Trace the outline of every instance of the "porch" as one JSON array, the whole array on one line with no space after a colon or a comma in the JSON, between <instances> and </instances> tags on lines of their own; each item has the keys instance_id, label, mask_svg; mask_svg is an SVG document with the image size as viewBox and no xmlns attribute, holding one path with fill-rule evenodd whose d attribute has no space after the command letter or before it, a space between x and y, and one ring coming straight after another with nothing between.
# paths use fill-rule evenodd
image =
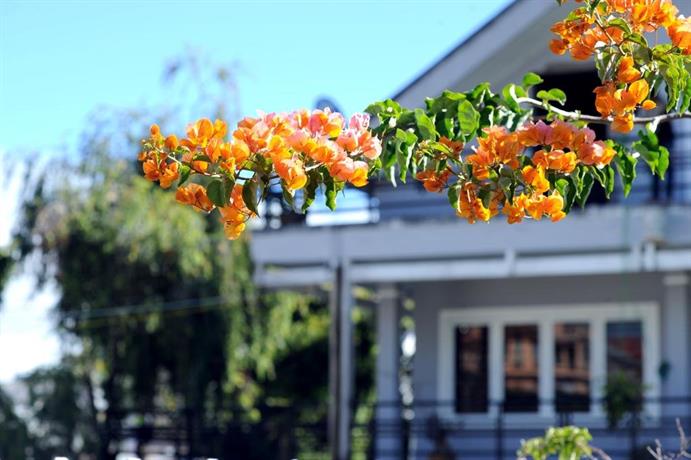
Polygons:
<instances>
[{"instance_id":1,"label":"porch","mask_svg":"<svg viewBox=\"0 0 691 460\"><path fill-rule=\"evenodd\" d=\"M457 306L508 305L506 299L522 299L509 306L541 305L540 295L575 303L580 298L594 302L623 293L616 277L637 276L653 279L654 292L645 291L648 284L630 280L628 294L617 297L615 301L656 301L665 314L658 317L661 332L656 341L660 356L675 358L668 377L653 394L658 406L683 408L681 415L689 416L687 399L691 391L691 345L688 332L691 328L686 271L691 270L691 211L684 205L639 207L607 206L574 213L565 221L557 224L533 222L511 227L502 222L472 225L459 221L429 219L416 222L389 220L380 224L319 227L286 227L278 231L255 232L252 243L257 282L268 288L322 288L332 292L331 399L330 435L333 458L347 458L350 442L352 391L351 286L366 285L377 293L377 357L376 458L401 458L403 448L427 449L431 446L421 436L430 417L453 406L451 395L440 397L438 335L439 309ZM475 441L482 438L486 458L504 452L511 457L519 444L519 438L541 432L548 425L572 419L565 412L549 408L549 382L540 392L540 409L545 415L531 432L507 422L506 416L487 418L486 426L472 429L461 417L440 418L440 426L447 427L458 441L468 436ZM417 306L415 312L417 346L414 376L414 398L404 410L399 391L401 294L415 298ZM673 413L659 413L657 425L638 428L667 430L674 437ZM486 400L492 411L506 415L500 408L506 404L497 390ZM542 294L520 295L519 285L537 286L543 284ZM479 445L464 441L457 447L467 459ZM597 281L597 288L575 282L579 277ZM544 280L561 280L554 289L545 288ZM593 391L590 403L596 408L599 396ZM595 434L606 434L605 427L595 425ZM409 422L400 414L416 414ZM656 372L653 364L648 364L650 376ZM494 450L487 450L489 438ZM417 458L428 458L421 452Z\"/></svg>"}]
</instances>

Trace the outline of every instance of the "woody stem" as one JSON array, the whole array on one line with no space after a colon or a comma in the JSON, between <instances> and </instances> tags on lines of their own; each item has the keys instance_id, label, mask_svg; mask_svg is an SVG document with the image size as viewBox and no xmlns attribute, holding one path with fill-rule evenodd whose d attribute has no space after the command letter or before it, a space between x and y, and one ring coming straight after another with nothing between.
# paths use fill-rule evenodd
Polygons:
<instances>
[{"instance_id":1,"label":"woody stem","mask_svg":"<svg viewBox=\"0 0 691 460\"><path fill-rule=\"evenodd\" d=\"M521 97L516 99L517 103L530 105L544 109L559 115L571 121L583 121L594 124L610 124L613 120L609 117L582 114L578 112L568 111L555 107L548 103L528 97ZM634 117L633 123L640 124L652 123L656 125L662 122L668 122L677 119L682 119L691 118L691 112L673 112L654 116L638 117Z\"/></svg>"}]
</instances>

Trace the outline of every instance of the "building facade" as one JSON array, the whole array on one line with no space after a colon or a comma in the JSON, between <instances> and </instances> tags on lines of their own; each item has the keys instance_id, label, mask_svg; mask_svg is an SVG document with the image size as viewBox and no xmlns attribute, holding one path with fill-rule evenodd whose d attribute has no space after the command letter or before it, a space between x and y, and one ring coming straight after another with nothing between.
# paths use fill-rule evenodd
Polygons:
<instances>
[{"instance_id":1,"label":"building facade","mask_svg":"<svg viewBox=\"0 0 691 460\"><path fill-rule=\"evenodd\" d=\"M619 189L609 202L594 194L584 211L574 211L562 223L530 222L511 226L502 221L471 225L455 218L444 197L428 193L415 183L394 190L376 184L353 201L359 204L334 219L314 213L294 226L266 221L267 229L253 234L252 247L259 283L269 287L333 286L332 351L340 357L332 365L332 436L335 458L347 458L352 387L350 330L351 286L365 285L377 292L377 407L375 419L375 458L513 458L521 439L539 434L549 425L571 423L591 427L598 445L619 459L656 438L674 441L676 416L691 425L691 125L685 120L661 127L660 136L671 152L670 176L663 183L642 169L631 197L624 199ZM394 96L404 106L416 106L445 89L466 90L483 81L491 81L495 90L531 71L544 75L547 83L567 89L574 108L592 113L593 63L581 64L548 54L549 27L567 13L550 1L518 0ZM416 346L412 369L412 401L400 400L401 298L413 299Z\"/></svg>"}]
</instances>

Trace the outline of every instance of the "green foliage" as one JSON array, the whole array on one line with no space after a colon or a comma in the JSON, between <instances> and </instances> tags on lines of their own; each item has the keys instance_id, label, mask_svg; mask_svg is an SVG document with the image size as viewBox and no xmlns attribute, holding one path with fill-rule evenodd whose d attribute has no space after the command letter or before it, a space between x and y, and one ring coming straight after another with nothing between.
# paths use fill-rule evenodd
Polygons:
<instances>
[{"instance_id":1,"label":"green foliage","mask_svg":"<svg viewBox=\"0 0 691 460\"><path fill-rule=\"evenodd\" d=\"M566 426L564 427L551 427L546 430L544 436L532 438L522 442L521 448L517 451L517 455L521 460L529 457L535 460L545 460L553 455L560 460L577 460L583 458L592 458L593 454L593 449L589 444L592 438L587 428L582 428L574 426Z\"/></svg>"},{"instance_id":2,"label":"green foliage","mask_svg":"<svg viewBox=\"0 0 691 460\"><path fill-rule=\"evenodd\" d=\"M657 175L660 179L664 179L670 161L669 156L669 152L667 148L659 144L658 138L653 130L649 125L644 130L640 130L638 133L640 140L632 144L632 149L638 152L649 167L652 173Z\"/></svg>"},{"instance_id":3,"label":"green foliage","mask_svg":"<svg viewBox=\"0 0 691 460\"><path fill-rule=\"evenodd\" d=\"M5 284L9 276L13 263L12 257L10 256L9 251L1 250L0 248L0 306L1 304L2 296L2 292Z\"/></svg>"},{"instance_id":4,"label":"green foliage","mask_svg":"<svg viewBox=\"0 0 691 460\"><path fill-rule=\"evenodd\" d=\"M631 423L636 423L635 419L642 406L642 399L644 395L645 386L637 382L627 374L622 372L618 372L609 375L603 389L603 408L606 414L609 428L615 428L628 416L634 418Z\"/></svg>"},{"instance_id":5,"label":"green foliage","mask_svg":"<svg viewBox=\"0 0 691 460\"><path fill-rule=\"evenodd\" d=\"M32 420L33 448L35 458L53 458L59 456L78 457L80 453L92 453L97 451L98 435L93 424L94 416L89 397L89 386L84 379L86 375L84 369L76 359L68 358L56 366L38 369L22 378L22 383L27 387L29 419Z\"/></svg>"},{"instance_id":6,"label":"green foliage","mask_svg":"<svg viewBox=\"0 0 691 460\"><path fill-rule=\"evenodd\" d=\"M24 459L28 457L28 453L32 447L31 438L25 421L17 415L14 409L14 403L10 397L0 388L0 458L5 459Z\"/></svg>"},{"instance_id":7,"label":"green foliage","mask_svg":"<svg viewBox=\"0 0 691 460\"><path fill-rule=\"evenodd\" d=\"M102 450L110 441L104 426L116 426L133 411L178 410L186 407L207 408L207 412L197 411L192 426L200 426L203 417L223 423L231 418L253 423L263 417L264 407L274 399L277 365L302 350L318 344L326 350L328 323L326 308L309 297L292 293L259 293L254 285L247 241L227 242L218 221L175 203L170 194L136 174L124 163L106 152L92 151L78 164L54 164L43 175L32 197L24 203L24 218L17 228L16 243L25 257L38 251L44 281L55 275L60 294L55 313L63 338L78 344L81 351L69 364L30 376L37 410L32 414L61 444L44 448L69 448L74 438L96 439L92 445ZM85 401L95 404L96 392L77 390L88 384L99 391L108 405L123 411L86 410L66 404L81 399L69 397L67 391L78 391ZM293 386L323 404L325 383L316 379ZM87 140L88 145L107 145L108 133L98 133L99 138ZM66 397L50 397L42 388L59 388ZM191 446L199 445L198 431L189 432ZM301 372L281 375L282 382L305 375ZM326 365L314 369L323 374Z\"/></svg>"}]
</instances>

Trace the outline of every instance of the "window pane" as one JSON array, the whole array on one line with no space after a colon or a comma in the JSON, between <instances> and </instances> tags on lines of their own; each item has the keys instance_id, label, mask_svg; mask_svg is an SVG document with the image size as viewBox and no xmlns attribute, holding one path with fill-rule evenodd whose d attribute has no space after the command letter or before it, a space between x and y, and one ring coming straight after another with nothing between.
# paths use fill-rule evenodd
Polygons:
<instances>
[{"instance_id":1,"label":"window pane","mask_svg":"<svg viewBox=\"0 0 691 460\"><path fill-rule=\"evenodd\" d=\"M488 407L488 390L487 386L488 378L488 327L456 327L456 348L457 352L456 363L456 412L486 412Z\"/></svg>"},{"instance_id":2,"label":"window pane","mask_svg":"<svg viewBox=\"0 0 691 460\"><path fill-rule=\"evenodd\" d=\"M607 374L624 373L637 383L642 383L642 325L640 321L627 321L625 322L613 322L607 323Z\"/></svg>"},{"instance_id":3,"label":"window pane","mask_svg":"<svg viewBox=\"0 0 691 460\"><path fill-rule=\"evenodd\" d=\"M509 412L535 412L538 408L538 330L536 325L528 325L524 326L506 326L505 331L505 361L504 365L505 383L505 410Z\"/></svg>"},{"instance_id":4,"label":"window pane","mask_svg":"<svg viewBox=\"0 0 691 460\"><path fill-rule=\"evenodd\" d=\"M555 403L557 412L577 412L590 411L590 392L589 325L585 323L557 323L554 328L555 348Z\"/></svg>"}]
</instances>

